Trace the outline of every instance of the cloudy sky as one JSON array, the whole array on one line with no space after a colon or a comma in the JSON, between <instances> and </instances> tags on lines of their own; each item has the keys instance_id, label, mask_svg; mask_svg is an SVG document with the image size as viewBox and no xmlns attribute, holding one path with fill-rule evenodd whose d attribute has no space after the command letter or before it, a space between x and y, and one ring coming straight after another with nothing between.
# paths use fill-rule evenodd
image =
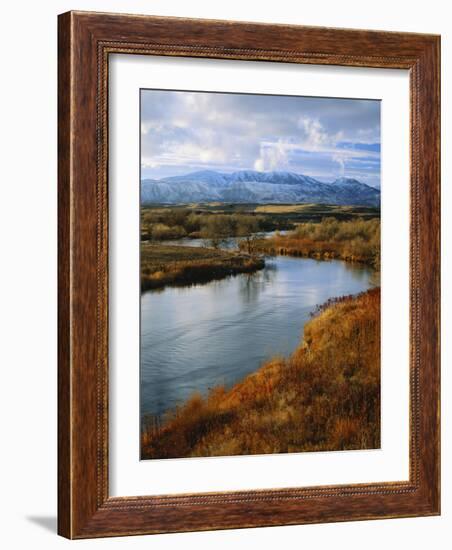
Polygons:
<instances>
[{"instance_id":1,"label":"cloudy sky","mask_svg":"<svg viewBox=\"0 0 452 550\"><path fill-rule=\"evenodd\" d=\"M160 178L207 169L225 172L247 169L263 171L285 170L311 176L323 181L331 181L340 176L352 177L378 188L380 184L380 101L371 100L320 98L153 90L141 90L141 158L142 178Z\"/></svg>"}]
</instances>

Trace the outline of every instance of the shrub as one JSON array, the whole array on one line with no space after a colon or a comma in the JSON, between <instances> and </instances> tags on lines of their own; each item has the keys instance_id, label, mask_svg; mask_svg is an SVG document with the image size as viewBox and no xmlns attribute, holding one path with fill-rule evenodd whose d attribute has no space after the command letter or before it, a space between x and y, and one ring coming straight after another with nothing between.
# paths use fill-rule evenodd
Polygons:
<instances>
[{"instance_id":1,"label":"shrub","mask_svg":"<svg viewBox=\"0 0 452 550\"><path fill-rule=\"evenodd\" d=\"M299 224L295 230L285 235L277 234L273 237L268 239L261 239L253 245L256 250L266 253L274 253L327 259L338 258L348 261L362 262L372 266L378 270L380 266L380 223L379 219L364 220L360 218L349 221L339 221L334 218L324 218L320 223L311 222Z\"/></svg>"},{"instance_id":2,"label":"shrub","mask_svg":"<svg viewBox=\"0 0 452 550\"><path fill-rule=\"evenodd\" d=\"M181 226L174 226L170 227L164 224L160 223L152 224L151 231L151 238L154 240L164 240L177 239L182 238L186 236L186 230Z\"/></svg>"}]
</instances>

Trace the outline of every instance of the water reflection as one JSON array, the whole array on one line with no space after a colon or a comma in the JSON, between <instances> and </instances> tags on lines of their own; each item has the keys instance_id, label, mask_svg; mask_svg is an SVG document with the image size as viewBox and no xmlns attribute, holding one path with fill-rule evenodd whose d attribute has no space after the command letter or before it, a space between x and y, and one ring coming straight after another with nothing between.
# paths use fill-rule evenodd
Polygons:
<instances>
[{"instance_id":1,"label":"water reflection","mask_svg":"<svg viewBox=\"0 0 452 550\"><path fill-rule=\"evenodd\" d=\"M263 291L265 291L265 285L270 285L275 280L277 268L276 264L268 262L264 270L249 274L243 274L239 279L239 291L244 302L249 303L256 302L259 298L259 294Z\"/></svg>"},{"instance_id":2,"label":"water reflection","mask_svg":"<svg viewBox=\"0 0 452 550\"><path fill-rule=\"evenodd\" d=\"M210 387L220 384L231 385L259 367L262 362L275 355L288 355L297 347L304 324L317 305L334 296L357 293L375 285L372 269L335 260L323 261L278 256L269 259L266 268L253 274L242 274L204 284L145 292L141 298L141 413L160 414L186 399L195 391L206 393Z\"/></svg>"}]
</instances>

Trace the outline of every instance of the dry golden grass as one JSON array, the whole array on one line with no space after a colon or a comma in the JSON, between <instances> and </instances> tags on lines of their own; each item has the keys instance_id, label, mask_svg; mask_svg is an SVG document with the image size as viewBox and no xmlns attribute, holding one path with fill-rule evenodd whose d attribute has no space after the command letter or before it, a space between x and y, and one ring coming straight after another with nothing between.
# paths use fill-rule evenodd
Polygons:
<instances>
[{"instance_id":1,"label":"dry golden grass","mask_svg":"<svg viewBox=\"0 0 452 550\"><path fill-rule=\"evenodd\" d=\"M262 258L251 257L243 253L238 253L208 248L165 245L141 242L141 290L161 288L168 285L183 285L199 283L222 278L233 274L253 272L264 267L265 263Z\"/></svg>"},{"instance_id":2,"label":"dry golden grass","mask_svg":"<svg viewBox=\"0 0 452 550\"><path fill-rule=\"evenodd\" d=\"M267 213L271 214L276 213L290 213L311 212L311 213L340 215L342 213L351 213L355 215L362 210L363 212L370 211L376 210L368 207L351 206L329 205L314 203L305 203L301 204L269 204L256 206L255 212L262 213Z\"/></svg>"},{"instance_id":3,"label":"dry golden grass","mask_svg":"<svg viewBox=\"0 0 452 550\"><path fill-rule=\"evenodd\" d=\"M260 205L255 207L255 212L264 213L284 213L301 212L309 209L315 205L311 204L289 204L291 205L283 204L270 204L268 205Z\"/></svg>"},{"instance_id":4,"label":"dry golden grass","mask_svg":"<svg viewBox=\"0 0 452 550\"><path fill-rule=\"evenodd\" d=\"M374 289L355 297L348 297L331 302L305 325L303 344L288 358L275 357L229 390L222 387L215 388L204 398L198 394L193 395L186 403L170 413L161 421L150 417L143 427L141 452L143 458L162 458L256 454L376 448L380 447L380 289Z\"/></svg>"},{"instance_id":5,"label":"dry golden grass","mask_svg":"<svg viewBox=\"0 0 452 550\"><path fill-rule=\"evenodd\" d=\"M323 259L332 259L337 258L346 261L365 263L372 266L376 269L380 269L380 223L379 219L366 220L358 219L347 221L339 221L333 218L325 218L319 223L303 223L298 225L296 229L285 235L277 234L270 238L258 240L255 244L255 249L263 253L276 254Z\"/></svg>"}]
</instances>

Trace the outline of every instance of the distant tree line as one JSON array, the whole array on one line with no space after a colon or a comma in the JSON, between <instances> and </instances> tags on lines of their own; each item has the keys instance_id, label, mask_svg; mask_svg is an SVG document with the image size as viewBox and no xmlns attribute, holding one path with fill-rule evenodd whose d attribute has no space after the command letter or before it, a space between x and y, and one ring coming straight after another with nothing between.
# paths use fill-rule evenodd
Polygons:
<instances>
[{"instance_id":1,"label":"distant tree line","mask_svg":"<svg viewBox=\"0 0 452 550\"><path fill-rule=\"evenodd\" d=\"M175 209L145 210L142 214L141 228L142 234L142 239L158 241L180 239L185 237L200 238L204 239L207 245L218 249L232 237L237 237L242 240L244 249L251 255L253 251L253 243L257 233L272 230L275 226L274 222L267 216L248 213L200 213L194 212L189 209L179 208Z\"/></svg>"}]
</instances>

